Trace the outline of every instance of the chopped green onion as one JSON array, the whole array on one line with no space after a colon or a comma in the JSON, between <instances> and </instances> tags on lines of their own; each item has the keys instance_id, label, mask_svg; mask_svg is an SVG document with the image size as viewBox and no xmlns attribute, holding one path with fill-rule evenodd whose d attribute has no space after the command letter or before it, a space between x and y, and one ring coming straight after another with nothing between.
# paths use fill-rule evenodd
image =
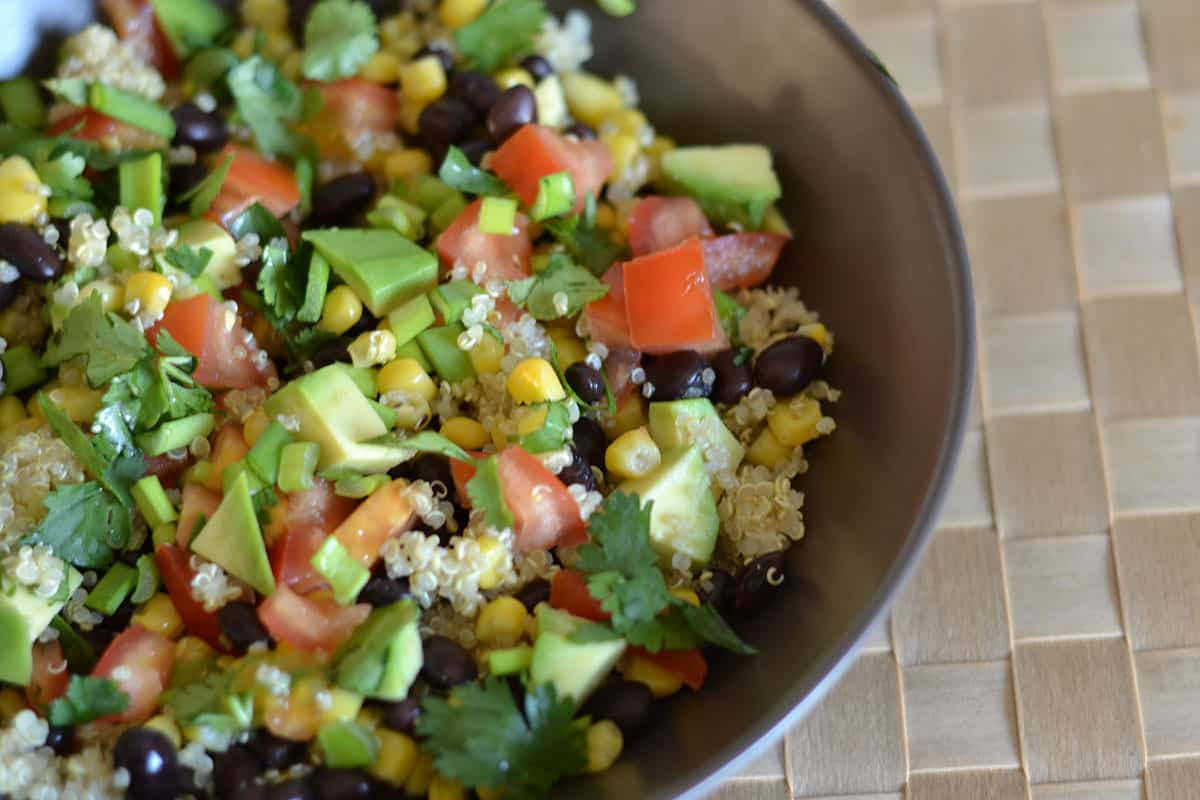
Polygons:
<instances>
[{"instance_id":1,"label":"chopped green onion","mask_svg":"<svg viewBox=\"0 0 1200 800\"><path fill-rule=\"evenodd\" d=\"M154 475L147 475L135 483L131 488L130 492L138 509L151 527L174 522L178 519L177 511L166 494L158 477Z\"/></svg>"},{"instance_id":2,"label":"chopped green onion","mask_svg":"<svg viewBox=\"0 0 1200 800\"><path fill-rule=\"evenodd\" d=\"M0 109L7 120L17 126L36 129L41 127L45 119L46 109L37 83L28 77L19 77L0 83Z\"/></svg>"},{"instance_id":3,"label":"chopped green onion","mask_svg":"<svg viewBox=\"0 0 1200 800\"><path fill-rule=\"evenodd\" d=\"M312 567L331 584L336 602L343 604L352 604L362 589L370 578L370 570L351 554L336 536L329 535L310 559Z\"/></svg>"},{"instance_id":4,"label":"chopped green onion","mask_svg":"<svg viewBox=\"0 0 1200 800\"><path fill-rule=\"evenodd\" d=\"M304 491L313 487L313 478L319 455L319 445L312 442L297 442L283 446L281 453L278 474L278 485L281 491L290 492Z\"/></svg>"},{"instance_id":5,"label":"chopped green onion","mask_svg":"<svg viewBox=\"0 0 1200 800\"><path fill-rule=\"evenodd\" d=\"M488 196L483 198L479 214L479 229L485 233L512 236L516 218L517 204L515 199Z\"/></svg>"},{"instance_id":6,"label":"chopped green onion","mask_svg":"<svg viewBox=\"0 0 1200 800\"><path fill-rule=\"evenodd\" d=\"M539 221L566 213L575 205L575 193L574 184L570 172L564 171L544 176L539 179L539 187L537 196L531 208L531 216L534 221Z\"/></svg>"},{"instance_id":7,"label":"chopped green onion","mask_svg":"<svg viewBox=\"0 0 1200 800\"><path fill-rule=\"evenodd\" d=\"M117 120L161 136L169 141L175 136L175 123L169 112L157 104L139 95L96 82L90 85L88 93L89 105L94 109Z\"/></svg>"},{"instance_id":8,"label":"chopped green onion","mask_svg":"<svg viewBox=\"0 0 1200 800\"><path fill-rule=\"evenodd\" d=\"M150 599L157 590L160 578L154 555L147 553L139 556L136 563L137 575L136 586L130 599L135 604L143 603Z\"/></svg>"},{"instance_id":9,"label":"chopped green onion","mask_svg":"<svg viewBox=\"0 0 1200 800\"><path fill-rule=\"evenodd\" d=\"M153 528L151 536L152 541L156 548L160 545L174 545L176 542L176 535L177 527L175 523L167 523Z\"/></svg>"},{"instance_id":10,"label":"chopped green onion","mask_svg":"<svg viewBox=\"0 0 1200 800\"><path fill-rule=\"evenodd\" d=\"M193 217L202 216L208 209L219 194L232 165L235 156L231 152L214 171L207 176L198 184L183 195L180 199L190 201L189 210Z\"/></svg>"},{"instance_id":11,"label":"chopped green onion","mask_svg":"<svg viewBox=\"0 0 1200 800\"><path fill-rule=\"evenodd\" d=\"M85 606L109 617L116 612L125 598L136 586L138 574L136 569L119 561L114 563L87 596L84 602Z\"/></svg>"},{"instance_id":12,"label":"chopped green onion","mask_svg":"<svg viewBox=\"0 0 1200 800\"><path fill-rule=\"evenodd\" d=\"M130 210L145 208L153 213L155 225L161 223L165 203L163 157L160 152L151 152L139 159L120 162L118 169L119 195L121 205Z\"/></svg>"}]
</instances>

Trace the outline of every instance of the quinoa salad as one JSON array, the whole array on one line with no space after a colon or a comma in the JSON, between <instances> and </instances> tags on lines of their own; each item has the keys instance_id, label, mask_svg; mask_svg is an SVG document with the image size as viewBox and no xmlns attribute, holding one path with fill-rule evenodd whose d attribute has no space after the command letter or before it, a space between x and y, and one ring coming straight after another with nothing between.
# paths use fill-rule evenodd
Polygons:
<instances>
[{"instance_id":1,"label":"quinoa salad","mask_svg":"<svg viewBox=\"0 0 1200 800\"><path fill-rule=\"evenodd\" d=\"M520 800L545 796L559 780L607 770L635 736L650 736L669 696L702 690L711 661L755 657L736 629L785 583L785 550L805 534L799 477L807 471L806 445L833 432L837 391L821 378L834 337L792 289L768 285L791 232L775 206L782 193L768 149L752 142L678 146L642 113L633 77L592 73L589 14L550 15L540 0L242 1L235 14L210 0L102 0L103 19L65 41L54 76L0 81L0 753L0 800L159 798ZM631 0L603 0L592 13L635 14Z\"/></svg>"}]
</instances>

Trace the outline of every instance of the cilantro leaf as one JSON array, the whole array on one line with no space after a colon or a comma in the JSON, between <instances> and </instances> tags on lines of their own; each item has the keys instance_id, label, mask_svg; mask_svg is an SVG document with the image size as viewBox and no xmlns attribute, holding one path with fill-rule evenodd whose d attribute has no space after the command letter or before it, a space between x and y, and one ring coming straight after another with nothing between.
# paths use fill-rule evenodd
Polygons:
<instances>
[{"instance_id":1,"label":"cilantro leaf","mask_svg":"<svg viewBox=\"0 0 1200 800\"><path fill-rule=\"evenodd\" d=\"M454 32L454 41L460 53L474 68L487 72L506 66L519 57L532 51L535 37L540 31L546 16L546 10L542 0L504 0L491 3L483 14L475 20Z\"/></svg>"},{"instance_id":2,"label":"cilantro leaf","mask_svg":"<svg viewBox=\"0 0 1200 800\"><path fill-rule=\"evenodd\" d=\"M37 397L39 405L52 429L68 446L80 461L87 472L128 509L133 506L129 488L145 472L145 463L127 431L115 432L111 440L104 439L92 440L51 400L42 392Z\"/></svg>"},{"instance_id":3,"label":"cilantro leaf","mask_svg":"<svg viewBox=\"0 0 1200 800\"><path fill-rule=\"evenodd\" d=\"M491 173L472 164L462 150L455 146L450 146L437 175L449 187L469 194L495 196L504 195L508 190L506 185L497 177Z\"/></svg>"},{"instance_id":4,"label":"cilantro leaf","mask_svg":"<svg viewBox=\"0 0 1200 800\"><path fill-rule=\"evenodd\" d=\"M230 234L236 239L240 239L251 233L258 234L261 242L269 242L276 238L287 237L279 219L257 201L231 221L228 228Z\"/></svg>"},{"instance_id":5,"label":"cilantro leaf","mask_svg":"<svg viewBox=\"0 0 1200 800\"><path fill-rule=\"evenodd\" d=\"M470 463L475 462L468 452L442 435L432 431L425 431L411 436L401 437L390 433L369 441L373 444L381 444L403 448L412 452L414 456L419 453L431 453Z\"/></svg>"},{"instance_id":6,"label":"cilantro leaf","mask_svg":"<svg viewBox=\"0 0 1200 800\"><path fill-rule=\"evenodd\" d=\"M741 655L755 655L757 650L742 640L732 629L716 609L709 605L694 606L684 601L677 600L672 610L679 615L691 630L706 642Z\"/></svg>"},{"instance_id":7,"label":"cilantro leaf","mask_svg":"<svg viewBox=\"0 0 1200 800\"><path fill-rule=\"evenodd\" d=\"M92 199L93 191L91 183L83 175L87 165L86 159L77 153L69 152L62 152L56 155L47 154L45 158L35 159L34 166L43 183L50 187L53 197L76 201L86 201Z\"/></svg>"},{"instance_id":8,"label":"cilantro leaf","mask_svg":"<svg viewBox=\"0 0 1200 800\"><path fill-rule=\"evenodd\" d=\"M157 342L161 355L153 354L142 361L132 370L113 379L102 400L104 406L96 417L102 431L106 431L118 419L131 430L144 431L154 428L161 422L211 410L214 405L210 392L196 382L192 376L196 366L196 359L164 330L159 335Z\"/></svg>"},{"instance_id":9,"label":"cilantro leaf","mask_svg":"<svg viewBox=\"0 0 1200 800\"><path fill-rule=\"evenodd\" d=\"M48 721L55 726L70 726L90 722L105 716L123 711L129 706L130 698L112 679L108 678L79 675L71 675L65 695L53 701L49 709Z\"/></svg>"},{"instance_id":10,"label":"cilantro leaf","mask_svg":"<svg viewBox=\"0 0 1200 800\"><path fill-rule=\"evenodd\" d=\"M163 255L165 261L170 265L184 272L194 279L202 274L211 260L213 253L211 249L202 246L198 250L186 244L181 244L167 250Z\"/></svg>"},{"instance_id":11,"label":"cilantro leaf","mask_svg":"<svg viewBox=\"0 0 1200 800\"><path fill-rule=\"evenodd\" d=\"M573 720L576 705L568 698L560 698L552 683L531 687L525 695L523 715L505 681L489 676L483 684L467 683L453 689L448 700L429 695L423 700L423 711L417 723L417 731L432 754L438 772L469 786L503 787L506 800L529 800L542 797L560 778L582 772L586 766L586 737L583 723Z\"/></svg>"},{"instance_id":12,"label":"cilantro leaf","mask_svg":"<svg viewBox=\"0 0 1200 800\"><path fill-rule=\"evenodd\" d=\"M198 183L183 194L179 199L189 202L189 212L194 218L204 215L220 192L233 163L234 154L230 152L212 172L207 175Z\"/></svg>"},{"instance_id":13,"label":"cilantro leaf","mask_svg":"<svg viewBox=\"0 0 1200 800\"><path fill-rule=\"evenodd\" d=\"M379 48L374 13L366 3L347 0L323 0L311 9L305 28L304 37L305 45L301 65L304 76L312 80L332 81L356 75Z\"/></svg>"},{"instance_id":14,"label":"cilantro leaf","mask_svg":"<svg viewBox=\"0 0 1200 800\"><path fill-rule=\"evenodd\" d=\"M235 101L238 113L251 129L258 148L268 156L280 154L294 156L308 150L308 143L286 123L298 121L303 111L302 94L298 87L286 78L272 62L256 55L251 57L229 71L226 78L227 85Z\"/></svg>"},{"instance_id":15,"label":"cilantro leaf","mask_svg":"<svg viewBox=\"0 0 1200 800\"><path fill-rule=\"evenodd\" d=\"M58 640L71 670L77 673L88 673L96 663L97 657L91 643L86 640L59 614L53 618L50 624L59 634Z\"/></svg>"},{"instance_id":16,"label":"cilantro leaf","mask_svg":"<svg viewBox=\"0 0 1200 800\"><path fill-rule=\"evenodd\" d=\"M465 486L473 508L484 513L487 524L498 529L511 528L514 524L512 514L504 499L497 469L497 461L495 455L476 461L476 473Z\"/></svg>"},{"instance_id":17,"label":"cilantro leaf","mask_svg":"<svg viewBox=\"0 0 1200 800\"><path fill-rule=\"evenodd\" d=\"M49 494L43 502L48 512L41 522L25 539L26 543L48 545L57 556L74 565L87 568L104 568L112 562L116 551L127 543L130 527L130 512L95 480L82 483L62 486Z\"/></svg>"},{"instance_id":18,"label":"cilantro leaf","mask_svg":"<svg viewBox=\"0 0 1200 800\"><path fill-rule=\"evenodd\" d=\"M566 247L568 253L594 275L601 276L617 261L622 260L628 251L625 247L613 239L609 233L595 225L596 200L594 196L588 194L583 212L571 217L547 220L543 223L547 231Z\"/></svg>"},{"instance_id":19,"label":"cilantro leaf","mask_svg":"<svg viewBox=\"0 0 1200 800\"><path fill-rule=\"evenodd\" d=\"M61 331L50 343L43 357L47 365L56 366L73 358L84 356L87 360L86 376L90 385L95 388L128 371L152 351L143 334L132 325L115 314L103 310L99 295L94 295L72 309L65 320Z\"/></svg>"},{"instance_id":20,"label":"cilantro leaf","mask_svg":"<svg viewBox=\"0 0 1200 800\"><path fill-rule=\"evenodd\" d=\"M609 287L594 276L591 272L575 263L565 254L557 253L552 256L545 270L532 277L508 283L509 298L518 306L526 309L536 320L549 320L576 315L589 303L603 298L609 292Z\"/></svg>"},{"instance_id":21,"label":"cilantro leaf","mask_svg":"<svg viewBox=\"0 0 1200 800\"><path fill-rule=\"evenodd\" d=\"M263 249L261 270L256 284L268 311L268 318L274 327L279 328L294 320L303 302L308 266L307 259L300 253L290 257L286 238L279 237L271 240Z\"/></svg>"}]
</instances>

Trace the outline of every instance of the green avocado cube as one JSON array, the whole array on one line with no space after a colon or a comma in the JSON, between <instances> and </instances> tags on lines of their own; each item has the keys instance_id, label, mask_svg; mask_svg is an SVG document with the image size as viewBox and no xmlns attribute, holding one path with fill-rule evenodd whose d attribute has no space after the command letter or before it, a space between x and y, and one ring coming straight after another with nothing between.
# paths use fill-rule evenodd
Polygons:
<instances>
[{"instance_id":1,"label":"green avocado cube","mask_svg":"<svg viewBox=\"0 0 1200 800\"><path fill-rule=\"evenodd\" d=\"M211 254L209 260L200 276L195 279L206 278L218 291L238 285L242 281L241 268L237 263L236 241L227 231L215 222L205 219L195 219L185 223L178 228L178 244L196 250L207 249Z\"/></svg>"},{"instance_id":2,"label":"green avocado cube","mask_svg":"<svg viewBox=\"0 0 1200 800\"><path fill-rule=\"evenodd\" d=\"M484 294L484 290L470 280L458 280L439 285L429 293L429 299L434 309L439 313L447 324L460 322L464 311L469 307L472 299L477 295Z\"/></svg>"},{"instance_id":3,"label":"green avocado cube","mask_svg":"<svg viewBox=\"0 0 1200 800\"><path fill-rule=\"evenodd\" d=\"M554 685L560 697L571 697L579 706L608 677L626 649L626 641L614 634L606 635L602 626L541 603L536 610L538 632L534 643L530 666L530 684L536 686L549 683Z\"/></svg>"},{"instance_id":4,"label":"green avocado cube","mask_svg":"<svg viewBox=\"0 0 1200 800\"><path fill-rule=\"evenodd\" d=\"M335 362L353 381L363 395L368 398L378 397L377 374L373 368L365 367L355 367L344 362Z\"/></svg>"},{"instance_id":5,"label":"green avocado cube","mask_svg":"<svg viewBox=\"0 0 1200 800\"><path fill-rule=\"evenodd\" d=\"M373 733L361 724L352 720L344 720L324 723L317 731L317 742L323 754L325 765L334 768L355 768L372 765L378 756L379 744Z\"/></svg>"},{"instance_id":6,"label":"green avocado cube","mask_svg":"<svg viewBox=\"0 0 1200 800\"><path fill-rule=\"evenodd\" d=\"M464 331L462 324L454 324L430 328L417 335L417 342L436 372L446 381L457 382L475 377L475 372L468 353L459 348L457 339Z\"/></svg>"},{"instance_id":7,"label":"green avocado cube","mask_svg":"<svg viewBox=\"0 0 1200 800\"><path fill-rule=\"evenodd\" d=\"M262 595L271 595L275 589L274 577L251 494L247 470L237 476L226 492L219 506L189 545L192 551L217 564L230 574L248 584Z\"/></svg>"},{"instance_id":8,"label":"green avocado cube","mask_svg":"<svg viewBox=\"0 0 1200 800\"><path fill-rule=\"evenodd\" d=\"M739 223L753 229L760 227L768 209L782 194L780 183L773 168L771 153L766 147L756 144L731 144L714 147L680 147L664 154L661 160L662 171L668 187L691 195L701 206L709 218L720 224Z\"/></svg>"},{"instance_id":9,"label":"green avocado cube","mask_svg":"<svg viewBox=\"0 0 1200 800\"><path fill-rule=\"evenodd\" d=\"M356 293L375 316L383 317L408 298L426 291L437 284L438 262L433 254L410 241L394 230L374 229L320 229L307 231L303 235L330 264L333 271Z\"/></svg>"},{"instance_id":10,"label":"green avocado cube","mask_svg":"<svg viewBox=\"0 0 1200 800\"><path fill-rule=\"evenodd\" d=\"M410 358L418 362L427 373L433 373L433 366L420 347L417 341L414 339L405 344L397 347L396 358Z\"/></svg>"},{"instance_id":11,"label":"green avocado cube","mask_svg":"<svg viewBox=\"0 0 1200 800\"><path fill-rule=\"evenodd\" d=\"M646 476L626 481L619 486L621 491L639 496L643 504L652 501L649 537L651 546L659 555L660 563L668 567L676 554L686 556L694 565L703 566L711 559L716 543L719 527L718 512L700 447L693 444L665 454L661 465Z\"/></svg>"},{"instance_id":12,"label":"green avocado cube","mask_svg":"<svg viewBox=\"0 0 1200 800\"><path fill-rule=\"evenodd\" d=\"M503 676L519 674L529 669L533 656L533 648L529 646L519 646L511 648L493 650L488 653L488 667L491 674L499 676Z\"/></svg>"},{"instance_id":13,"label":"green avocado cube","mask_svg":"<svg viewBox=\"0 0 1200 800\"><path fill-rule=\"evenodd\" d=\"M430 302L429 296L423 294L415 297L390 312L388 316L388 325L396 340L397 346L401 347L414 340L417 335L433 325L436 320L433 306Z\"/></svg>"},{"instance_id":14,"label":"green avocado cube","mask_svg":"<svg viewBox=\"0 0 1200 800\"><path fill-rule=\"evenodd\" d=\"M40 598L24 587L14 585L6 592L0 592L0 640L6 644L0 651L0 682L11 683L22 687L29 683L32 672L32 647L37 637L54 619L65 603L66 598L82 585L82 574L68 565L65 591L60 592L61 600Z\"/></svg>"},{"instance_id":15,"label":"green avocado cube","mask_svg":"<svg viewBox=\"0 0 1200 800\"><path fill-rule=\"evenodd\" d=\"M419 612L413 600L408 599L373 610L367 620L356 629L333 656L334 681L341 687L375 699L390 700L404 699L417 676L423 663L422 645L418 626Z\"/></svg>"}]
</instances>

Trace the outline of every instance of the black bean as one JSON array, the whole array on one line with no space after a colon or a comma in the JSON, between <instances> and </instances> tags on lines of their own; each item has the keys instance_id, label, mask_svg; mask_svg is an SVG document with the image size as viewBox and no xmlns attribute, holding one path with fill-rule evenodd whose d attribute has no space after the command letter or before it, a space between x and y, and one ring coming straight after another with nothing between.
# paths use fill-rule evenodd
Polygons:
<instances>
[{"instance_id":1,"label":"black bean","mask_svg":"<svg viewBox=\"0 0 1200 800\"><path fill-rule=\"evenodd\" d=\"M315 790L301 778L292 778L267 787L266 796L267 800L316 800Z\"/></svg>"},{"instance_id":2,"label":"black bean","mask_svg":"<svg viewBox=\"0 0 1200 800\"><path fill-rule=\"evenodd\" d=\"M169 174L169 195L172 199L176 199L185 194L199 184L209 173L203 164L197 162L190 164L181 164L170 167Z\"/></svg>"},{"instance_id":3,"label":"black bean","mask_svg":"<svg viewBox=\"0 0 1200 800\"><path fill-rule=\"evenodd\" d=\"M738 611L747 612L761 607L778 589L783 582L786 575L786 560L784 551L776 551L758 557L745 566L738 578L734 596L734 606Z\"/></svg>"},{"instance_id":4,"label":"black bean","mask_svg":"<svg viewBox=\"0 0 1200 800\"><path fill-rule=\"evenodd\" d=\"M313 194L312 209L306 223L306 227L332 227L349 226L361 215L368 210L376 194L376 185L371 175L365 172L355 172L339 176L317 187Z\"/></svg>"},{"instance_id":5,"label":"black bean","mask_svg":"<svg viewBox=\"0 0 1200 800\"><path fill-rule=\"evenodd\" d=\"M0 281L0 311L8 308L15 300L19 294L20 284L16 281L6 283Z\"/></svg>"},{"instance_id":6,"label":"black bean","mask_svg":"<svg viewBox=\"0 0 1200 800\"><path fill-rule=\"evenodd\" d=\"M360 800L370 796L373 786L373 782L369 775L361 770L341 768L319 768L309 778L309 782L315 792L316 800Z\"/></svg>"},{"instance_id":7,"label":"black bean","mask_svg":"<svg viewBox=\"0 0 1200 800\"><path fill-rule=\"evenodd\" d=\"M732 404L736 402L753 388L753 371L747 358L741 364L737 363L737 353L732 350L725 350L713 357L711 364L715 377L710 398L717 403Z\"/></svg>"},{"instance_id":8,"label":"black bean","mask_svg":"<svg viewBox=\"0 0 1200 800\"><path fill-rule=\"evenodd\" d=\"M311 360L315 369L320 368L339 361L350 361L348 347L352 340L348 337L342 337L324 345L312 355Z\"/></svg>"},{"instance_id":9,"label":"black bean","mask_svg":"<svg viewBox=\"0 0 1200 800\"><path fill-rule=\"evenodd\" d=\"M445 486L449 492L454 490L454 483L449 461L446 457L431 453L423 453L409 461L401 463L389 473L393 478L402 477L412 481L420 480L430 483L438 482Z\"/></svg>"},{"instance_id":10,"label":"black bean","mask_svg":"<svg viewBox=\"0 0 1200 800\"><path fill-rule=\"evenodd\" d=\"M75 728L68 726L50 726L45 744L53 750L57 755L66 756L74 752L76 745Z\"/></svg>"},{"instance_id":11,"label":"black bean","mask_svg":"<svg viewBox=\"0 0 1200 800\"><path fill-rule=\"evenodd\" d=\"M358 595L357 602L366 603L374 607L382 607L396 603L410 595L408 580L404 578L394 579L383 576L377 576L369 579Z\"/></svg>"},{"instance_id":12,"label":"black bean","mask_svg":"<svg viewBox=\"0 0 1200 800\"><path fill-rule=\"evenodd\" d=\"M127 796L131 800L158 800L175 796L179 773L175 748L169 739L161 732L146 727L133 727L123 732L115 745L113 756L114 767L126 769L130 777Z\"/></svg>"},{"instance_id":13,"label":"black bean","mask_svg":"<svg viewBox=\"0 0 1200 800\"><path fill-rule=\"evenodd\" d=\"M270 635L259 619L254 604L243 602L234 602L224 606L217 612L221 631L230 641L236 650L244 651L254 644L264 641L269 646L273 643Z\"/></svg>"},{"instance_id":14,"label":"black bean","mask_svg":"<svg viewBox=\"0 0 1200 800\"><path fill-rule=\"evenodd\" d=\"M471 139L461 143L458 145L471 164L479 166L485 154L495 149L495 144L488 139L478 138L480 139Z\"/></svg>"},{"instance_id":15,"label":"black bean","mask_svg":"<svg viewBox=\"0 0 1200 800\"><path fill-rule=\"evenodd\" d=\"M607 437L599 423L590 417L582 416L574 423L572 431L574 449L592 466L603 468L605 452L608 445Z\"/></svg>"},{"instance_id":16,"label":"black bean","mask_svg":"<svg viewBox=\"0 0 1200 800\"><path fill-rule=\"evenodd\" d=\"M217 115L203 111L194 104L187 103L172 109L171 114L177 130L171 144L191 147L199 153L215 152L225 146L229 138L229 132L223 120Z\"/></svg>"},{"instance_id":17,"label":"black bean","mask_svg":"<svg viewBox=\"0 0 1200 800\"><path fill-rule=\"evenodd\" d=\"M534 54L528 56L521 60L519 66L528 72L535 82L538 82L554 73L554 68L545 58L539 55Z\"/></svg>"},{"instance_id":18,"label":"black bean","mask_svg":"<svg viewBox=\"0 0 1200 800\"><path fill-rule=\"evenodd\" d=\"M590 491L597 489L596 478L589 463L577 450L572 449L572 461L556 475L565 485L580 484Z\"/></svg>"},{"instance_id":19,"label":"black bean","mask_svg":"<svg viewBox=\"0 0 1200 800\"><path fill-rule=\"evenodd\" d=\"M116 636L115 632L98 627L94 627L90 630L76 630L80 635L91 647L96 654L102 653Z\"/></svg>"},{"instance_id":20,"label":"black bean","mask_svg":"<svg viewBox=\"0 0 1200 800\"><path fill-rule=\"evenodd\" d=\"M711 385L703 380L704 370L708 368L708 363L698 352L690 350L682 350L643 361L646 383L651 385L652 391L649 397L652 401L669 401L693 398L707 397L711 391Z\"/></svg>"},{"instance_id":21,"label":"black bean","mask_svg":"<svg viewBox=\"0 0 1200 800\"><path fill-rule=\"evenodd\" d=\"M421 714L421 706L419 700L410 697L403 700L381 704L381 709L380 721L386 728L411 735Z\"/></svg>"},{"instance_id":22,"label":"black bean","mask_svg":"<svg viewBox=\"0 0 1200 800\"><path fill-rule=\"evenodd\" d=\"M477 675L477 666L472 656L458 643L444 636L434 635L424 641L424 663L421 670L422 675L433 685L439 688L448 689L475 679Z\"/></svg>"},{"instance_id":23,"label":"black bean","mask_svg":"<svg viewBox=\"0 0 1200 800\"><path fill-rule=\"evenodd\" d=\"M626 737L633 734L648 721L654 700L653 692L644 684L615 678L606 683L592 695L584 706L583 713L588 714L595 718L612 720Z\"/></svg>"},{"instance_id":24,"label":"black bean","mask_svg":"<svg viewBox=\"0 0 1200 800\"><path fill-rule=\"evenodd\" d=\"M255 783L261 771L261 767L257 756L246 747L236 745L217 757L213 774L213 781L217 797L239 797L244 789Z\"/></svg>"},{"instance_id":25,"label":"black bean","mask_svg":"<svg viewBox=\"0 0 1200 800\"><path fill-rule=\"evenodd\" d=\"M307 753L305 743L290 740L276 736L265 729L260 729L256 734L250 745L252 751L257 754L265 769L282 770L306 759Z\"/></svg>"},{"instance_id":26,"label":"black bean","mask_svg":"<svg viewBox=\"0 0 1200 800\"><path fill-rule=\"evenodd\" d=\"M26 278L39 282L46 282L58 277L63 271L63 262L54 248L47 244L39 233L29 226L16 223L6 223L0 226L0 257L9 262Z\"/></svg>"},{"instance_id":27,"label":"black bean","mask_svg":"<svg viewBox=\"0 0 1200 800\"><path fill-rule=\"evenodd\" d=\"M505 90L496 101L488 113L486 123L489 134L494 141L499 143L504 141L523 125L535 122L537 118L537 102L533 90L522 84L517 84Z\"/></svg>"},{"instance_id":28,"label":"black bean","mask_svg":"<svg viewBox=\"0 0 1200 800\"><path fill-rule=\"evenodd\" d=\"M455 62L455 55L451 50L442 45L436 43L432 43L424 46L416 53L415 58L419 59L429 55L436 55L441 62L444 71L448 73L453 69Z\"/></svg>"},{"instance_id":29,"label":"black bean","mask_svg":"<svg viewBox=\"0 0 1200 800\"><path fill-rule=\"evenodd\" d=\"M604 378L600 371L585 362L581 361L572 364L565 369L564 375L568 383L578 396L587 403L592 404L598 403L605 398L605 383Z\"/></svg>"},{"instance_id":30,"label":"black bean","mask_svg":"<svg viewBox=\"0 0 1200 800\"><path fill-rule=\"evenodd\" d=\"M756 384L771 391L777 396L781 397L793 395L805 389L819 374L824 358L824 352L817 342L807 336L795 335L773 343L758 355L754 365L754 376Z\"/></svg>"},{"instance_id":31,"label":"black bean","mask_svg":"<svg viewBox=\"0 0 1200 800\"><path fill-rule=\"evenodd\" d=\"M719 611L727 611L734 600L735 584L734 577L726 570L718 568L713 568L709 580L709 589L699 591L699 596L702 602L711 606Z\"/></svg>"},{"instance_id":32,"label":"black bean","mask_svg":"<svg viewBox=\"0 0 1200 800\"><path fill-rule=\"evenodd\" d=\"M580 140L593 140L597 138L597 134L591 127L582 122L578 122L566 129L565 133L575 137Z\"/></svg>"},{"instance_id":33,"label":"black bean","mask_svg":"<svg viewBox=\"0 0 1200 800\"><path fill-rule=\"evenodd\" d=\"M470 131L476 120L476 115L473 109L464 101L452 96L445 96L426 107L420 114L418 120L418 128L427 145L433 148L443 148L459 141Z\"/></svg>"},{"instance_id":34,"label":"black bean","mask_svg":"<svg viewBox=\"0 0 1200 800\"><path fill-rule=\"evenodd\" d=\"M451 78L448 87L448 94L464 102L477 114L481 117L485 116L495 103L501 94L500 88L491 77L483 73L475 71L464 71L455 73Z\"/></svg>"},{"instance_id":35,"label":"black bean","mask_svg":"<svg viewBox=\"0 0 1200 800\"><path fill-rule=\"evenodd\" d=\"M515 596L525 606L528 611L532 612L537 605L542 602L548 602L550 597L550 583L546 580L541 578L537 578L524 586Z\"/></svg>"},{"instance_id":36,"label":"black bean","mask_svg":"<svg viewBox=\"0 0 1200 800\"><path fill-rule=\"evenodd\" d=\"M236 800L267 800L267 786L261 783L257 783L242 789L240 793L236 796ZM214 795L214 800L224 800L218 795Z\"/></svg>"}]
</instances>

